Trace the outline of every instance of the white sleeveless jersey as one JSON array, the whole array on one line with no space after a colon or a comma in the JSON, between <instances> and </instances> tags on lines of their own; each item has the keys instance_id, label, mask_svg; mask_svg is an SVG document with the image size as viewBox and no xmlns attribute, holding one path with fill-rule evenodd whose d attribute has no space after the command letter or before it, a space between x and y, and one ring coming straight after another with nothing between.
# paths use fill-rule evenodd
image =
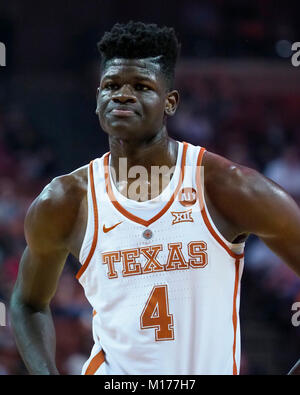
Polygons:
<instances>
[{"instance_id":1,"label":"white sleeveless jersey","mask_svg":"<svg viewBox=\"0 0 300 395\"><path fill-rule=\"evenodd\" d=\"M83 287L87 298L93 308L93 330L94 344L90 357L83 366L82 374L145 375L165 375L238 374L240 361L240 333L239 316L240 282L243 268L244 244L231 244L221 235L212 222L204 200L201 162L205 149L185 143L180 142L176 169L169 185L158 198L142 203L127 199L117 191L113 184L109 168L109 153L91 162L89 166L88 189L88 218L86 232L80 254L81 268L76 276Z\"/></svg>"}]
</instances>

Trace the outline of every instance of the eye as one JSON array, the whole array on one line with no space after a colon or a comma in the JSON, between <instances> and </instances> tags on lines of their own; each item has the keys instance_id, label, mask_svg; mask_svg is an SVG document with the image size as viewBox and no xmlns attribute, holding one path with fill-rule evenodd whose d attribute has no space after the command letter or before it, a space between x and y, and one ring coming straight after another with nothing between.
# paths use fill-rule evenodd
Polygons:
<instances>
[{"instance_id":1,"label":"eye","mask_svg":"<svg viewBox=\"0 0 300 395\"><path fill-rule=\"evenodd\" d=\"M119 85L115 83L110 82L104 85L104 89L113 90L115 90L119 89Z\"/></svg>"},{"instance_id":2,"label":"eye","mask_svg":"<svg viewBox=\"0 0 300 395\"><path fill-rule=\"evenodd\" d=\"M136 84L135 89L139 91L148 91L150 88L147 86L143 84Z\"/></svg>"}]
</instances>

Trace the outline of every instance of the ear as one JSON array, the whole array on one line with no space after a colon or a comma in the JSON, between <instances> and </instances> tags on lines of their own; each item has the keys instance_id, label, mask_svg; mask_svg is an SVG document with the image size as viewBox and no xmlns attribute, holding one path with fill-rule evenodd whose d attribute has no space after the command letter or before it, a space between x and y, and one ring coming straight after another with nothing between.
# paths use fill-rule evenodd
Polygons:
<instances>
[{"instance_id":1,"label":"ear","mask_svg":"<svg viewBox=\"0 0 300 395\"><path fill-rule=\"evenodd\" d=\"M166 99L165 106L165 114L168 116L173 116L175 113L177 109L179 102L179 94L177 90L172 90L174 91L168 92Z\"/></svg>"},{"instance_id":2,"label":"ear","mask_svg":"<svg viewBox=\"0 0 300 395\"><path fill-rule=\"evenodd\" d=\"M96 103L96 109L95 113L98 114L99 110L98 105L98 100L100 88L98 86L96 96L96 101L97 105Z\"/></svg>"}]
</instances>

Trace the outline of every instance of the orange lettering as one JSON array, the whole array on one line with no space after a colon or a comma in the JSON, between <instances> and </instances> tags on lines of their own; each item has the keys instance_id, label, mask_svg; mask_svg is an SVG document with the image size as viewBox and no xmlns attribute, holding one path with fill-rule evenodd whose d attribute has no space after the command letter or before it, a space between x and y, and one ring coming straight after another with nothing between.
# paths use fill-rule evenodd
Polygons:
<instances>
[{"instance_id":1,"label":"orange lettering","mask_svg":"<svg viewBox=\"0 0 300 395\"><path fill-rule=\"evenodd\" d=\"M116 262L120 262L120 252L118 251L114 252L102 253L103 264L107 264L108 266L108 272L107 274L109 279L116 278L118 277L118 275L115 269L114 264Z\"/></svg>"},{"instance_id":2,"label":"orange lettering","mask_svg":"<svg viewBox=\"0 0 300 395\"><path fill-rule=\"evenodd\" d=\"M123 276L128 276L141 274L142 270L141 268L141 264L138 262L136 262L136 258L140 257L139 250L137 249L128 249L130 250L125 250L121 251L122 258L123 262L123 268L122 272Z\"/></svg>"},{"instance_id":3,"label":"orange lettering","mask_svg":"<svg viewBox=\"0 0 300 395\"><path fill-rule=\"evenodd\" d=\"M169 254L168 257L166 266L166 270L187 269L189 268L188 264L186 263L181 250L182 250L182 244L183 243L180 242L176 243L168 243Z\"/></svg>"},{"instance_id":4,"label":"orange lettering","mask_svg":"<svg viewBox=\"0 0 300 395\"><path fill-rule=\"evenodd\" d=\"M159 252L163 249L162 245L156 245L152 246L149 246L140 248L141 253L145 256L148 260L144 267L143 268L143 273L148 273L155 272L164 271L164 266L161 265L156 258Z\"/></svg>"},{"instance_id":5,"label":"orange lettering","mask_svg":"<svg viewBox=\"0 0 300 395\"><path fill-rule=\"evenodd\" d=\"M206 250L207 250L207 244L203 241L197 241L193 242L188 243L188 252L189 256L193 259L189 259L189 265L193 268L202 268L206 266L208 262ZM197 258L199 259L194 259Z\"/></svg>"}]
</instances>

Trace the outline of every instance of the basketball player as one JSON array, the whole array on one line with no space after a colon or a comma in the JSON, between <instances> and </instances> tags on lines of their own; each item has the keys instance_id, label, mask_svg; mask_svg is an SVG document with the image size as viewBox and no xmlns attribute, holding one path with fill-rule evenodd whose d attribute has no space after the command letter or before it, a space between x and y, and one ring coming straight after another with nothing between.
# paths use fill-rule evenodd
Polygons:
<instances>
[{"instance_id":1,"label":"basketball player","mask_svg":"<svg viewBox=\"0 0 300 395\"><path fill-rule=\"evenodd\" d=\"M300 211L293 199L277 185L252 169L236 164L201 147L173 140L167 134L166 118L175 115L180 95L172 88L179 45L173 29L131 22L125 25L116 24L97 45L103 58L96 110L102 128L109 136L110 152L73 172L56 178L46 187L29 208L25 222L25 235L28 244L21 259L19 272L11 300L11 318L18 347L30 374L58 374L55 359L55 332L49 305L57 287L58 281L68 254L74 255L82 265L77 276L93 309L93 349L82 369L82 374L238 374L240 361L240 336L239 313L240 281L243 268L244 244L249 234L256 235L300 275ZM173 169L156 179L150 175L154 167ZM129 171L135 166L145 169L146 177L137 172L128 178ZM127 176L119 162L126 159Z\"/></svg>"}]
</instances>

